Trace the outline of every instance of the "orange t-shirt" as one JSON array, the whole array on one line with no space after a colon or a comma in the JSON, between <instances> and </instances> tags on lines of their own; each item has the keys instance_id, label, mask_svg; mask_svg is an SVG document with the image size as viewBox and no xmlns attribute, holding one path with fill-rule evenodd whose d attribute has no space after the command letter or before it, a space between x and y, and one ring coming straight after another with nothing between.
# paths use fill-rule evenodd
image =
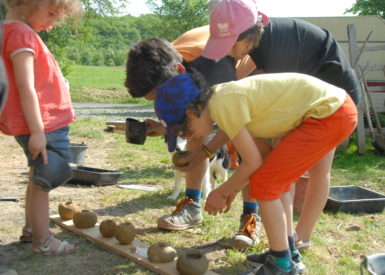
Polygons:
<instances>
[{"instance_id":1,"label":"orange t-shirt","mask_svg":"<svg viewBox=\"0 0 385 275\"><path fill-rule=\"evenodd\" d=\"M209 25L195 28L184 33L179 38L172 42L172 44L177 51L181 54L183 58L186 62L190 62L197 58L201 56L210 34ZM247 56L237 62L236 67L237 78L240 79L245 77L255 70L256 66L248 54Z\"/></svg>"},{"instance_id":2,"label":"orange t-shirt","mask_svg":"<svg viewBox=\"0 0 385 275\"><path fill-rule=\"evenodd\" d=\"M3 23L3 40L2 55L7 73L9 86L8 97L3 111L0 117L0 130L5 134L14 136L25 134L30 134L30 132L23 113L16 84L12 61L12 56L22 51L28 51L34 54L34 75L35 89L38 97L39 105L45 132L50 132L61 128L76 120L69 92L66 86L64 78L60 69L53 56L43 42L36 32L27 25L18 21L9 21Z\"/></svg>"}]
</instances>

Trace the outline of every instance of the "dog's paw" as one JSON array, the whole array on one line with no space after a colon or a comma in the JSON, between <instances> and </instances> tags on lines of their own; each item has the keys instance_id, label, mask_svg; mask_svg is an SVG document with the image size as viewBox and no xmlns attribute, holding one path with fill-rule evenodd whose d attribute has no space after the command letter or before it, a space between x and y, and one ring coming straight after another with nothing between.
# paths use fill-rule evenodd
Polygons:
<instances>
[{"instance_id":1,"label":"dog's paw","mask_svg":"<svg viewBox=\"0 0 385 275\"><path fill-rule=\"evenodd\" d=\"M172 194L168 196L167 199L176 200L178 196L178 194Z\"/></svg>"}]
</instances>

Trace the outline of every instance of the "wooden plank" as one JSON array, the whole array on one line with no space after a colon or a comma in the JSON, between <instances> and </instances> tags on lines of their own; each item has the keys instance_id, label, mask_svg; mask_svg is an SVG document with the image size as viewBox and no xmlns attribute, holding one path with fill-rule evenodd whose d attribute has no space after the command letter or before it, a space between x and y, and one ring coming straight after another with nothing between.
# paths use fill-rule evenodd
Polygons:
<instances>
[{"instance_id":1,"label":"wooden plank","mask_svg":"<svg viewBox=\"0 0 385 275\"><path fill-rule=\"evenodd\" d=\"M360 154L364 154L366 151L366 139L364 123L363 112L362 103L359 104L362 106L359 106L358 111L358 117L357 130L356 128L357 134L357 139L358 153Z\"/></svg>"},{"instance_id":2,"label":"wooden plank","mask_svg":"<svg viewBox=\"0 0 385 275\"><path fill-rule=\"evenodd\" d=\"M385 65L375 65L371 66L367 66L366 71L381 71L385 70Z\"/></svg>"},{"instance_id":3,"label":"wooden plank","mask_svg":"<svg viewBox=\"0 0 385 275\"><path fill-rule=\"evenodd\" d=\"M123 121L108 121L104 124L109 125L111 125L123 127L124 128L125 126L125 122Z\"/></svg>"},{"instance_id":4,"label":"wooden plank","mask_svg":"<svg viewBox=\"0 0 385 275\"><path fill-rule=\"evenodd\" d=\"M384 92L385 90L385 86L368 86L368 91L371 92Z\"/></svg>"},{"instance_id":5,"label":"wooden plank","mask_svg":"<svg viewBox=\"0 0 385 275\"><path fill-rule=\"evenodd\" d=\"M380 45L378 46L367 46L365 49L365 51L376 51L385 50L385 45Z\"/></svg>"},{"instance_id":6,"label":"wooden plank","mask_svg":"<svg viewBox=\"0 0 385 275\"><path fill-rule=\"evenodd\" d=\"M385 112L385 93L372 92L372 89L370 89L375 87L368 87L369 93L371 99L374 104L375 111L378 112Z\"/></svg>"},{"instance_id":7,"label":"wooden plank","mask_svg":"<svg viewBox=\"0 0 385 275\"><path fill-rule=\"evenodd\" d=\"M61 219L59 215L50 215L50 220L61 227L85 237L89 240L102 246L108 250L124 257L146 267L147 268L162 275L180 275L176 268L176 263L177 259L171 262L159 264L150 262L147 258L147 253L148 245L136 239L129 245L123 245L118 242L115 238L106 238L101 235L99 231L99 224L96 224L93 228L81 229L75 227L72 220L64 221L66 220ZM218 273L208 270L204 275L215 275Z\"/></svg>"}]
</instances>

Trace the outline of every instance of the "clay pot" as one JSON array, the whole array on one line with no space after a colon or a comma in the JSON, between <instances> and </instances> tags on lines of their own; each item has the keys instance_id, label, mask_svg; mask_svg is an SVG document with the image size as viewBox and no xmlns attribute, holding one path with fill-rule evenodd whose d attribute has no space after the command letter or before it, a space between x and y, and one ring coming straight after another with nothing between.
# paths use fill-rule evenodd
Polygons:
<instances>
[{"instance_id":1,"label":"clay pot","mask_svg":"<svg viewBox=\"0 0 385 275\"><path fill-rule=\"evenodd\" d=\"M80 210L76 204L77 203L70 201L66 201L68 202L61 203L59 204L58 209L59 214L62 219L67 220L73 219L73 217L76 212L80 212Z\"/></svg>"},{"instance_id":2,"label":"clay pot","mask_svg":"<svg viewBox=\"0 0 385 275\"><path fill-rule=\"evenodd\" d=\"M115 238L122 244L129 244L135 239L136 235L136 230L133 224L129 222L118 224L115 230Z\"/></svg>"},{"instance_id":3,"label":"clay pot","mask_svg":"<svg viewBox=\"0 0 385 275\"><path fill-rule=\"evenodd\" d=\"M178 257L177 264L177 269L180 273L182 275L199 275L203 274L207 271L208 267L208 261L205 255L200 251L195 249L191 249L181 253Z\"/></svg>"},{"instance_id":4,"label":"clay pot","mask_svg":"<svg viewBox=\"0 0 385 275\"><path fill-rule=\"evenodd\" d=\"M170 244L162 242L158 242L150 246L147 251L147 256L150 262L157 263L163 263L170 262L174 260L177 254L176 251Z\"/></svg>"},{"instance_id":5,"label":"clay pot","mask_svg":"<svg viewBox=\"0 0 385 275\"><path fill-rule=\"evenodd\" d=\"M115 234L116 226L116 222L113 220L105 220L100 223L99 230L102 235L107 238L113 237Z\"/></svg>"},{"instance_id":6,"label":"clay pot","mask_svg":"<svg viewBox=\"0 0 385 275\"><path fill-rule=\"evenodd\" d=\"M180 163L179 161L180 159L185 157L192 153L190 152L192 151L178 151L174 153L172 157L172 161L175 167L184 167L188 166L188 163Z\"/></svg>"},{"instance_id":7,"label":"clay pot","mask_svg":"<svg viewBox=\"0 0 385 275\"><path fill-rule=\"evenodd\" d=\"M73 221L74 225L78 228L88 228L92 227L96 224L97 220L97 214L89 210L83 210L80 212L75 213L73 217Z\"/></svg>"}]
</instances>

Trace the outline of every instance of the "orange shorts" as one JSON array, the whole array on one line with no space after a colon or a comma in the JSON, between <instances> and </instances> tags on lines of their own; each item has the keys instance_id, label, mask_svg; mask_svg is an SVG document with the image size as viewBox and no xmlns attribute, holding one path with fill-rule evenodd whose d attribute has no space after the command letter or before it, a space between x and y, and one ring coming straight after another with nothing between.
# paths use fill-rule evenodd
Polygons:
<instances>
[{"instance_id":1,"label":"orange shorts","mask_svg":"<svg viewBox=\"0 0 385 275\"><path fill-rule=\"evenodd\" d=\"M272 200L279 199L282 193L290 191L290 185L311 168L330 151L346 139L354 130L357 124L357 110L355 105L351 98L347 95L344 103L336 112L329 116L321 119L316 119L311 117L304 120L300 125L285 136L273 151L268 156L258 170L251 175L249 187L251 196L258 200Z\"/></svg>"}]
</instances>

